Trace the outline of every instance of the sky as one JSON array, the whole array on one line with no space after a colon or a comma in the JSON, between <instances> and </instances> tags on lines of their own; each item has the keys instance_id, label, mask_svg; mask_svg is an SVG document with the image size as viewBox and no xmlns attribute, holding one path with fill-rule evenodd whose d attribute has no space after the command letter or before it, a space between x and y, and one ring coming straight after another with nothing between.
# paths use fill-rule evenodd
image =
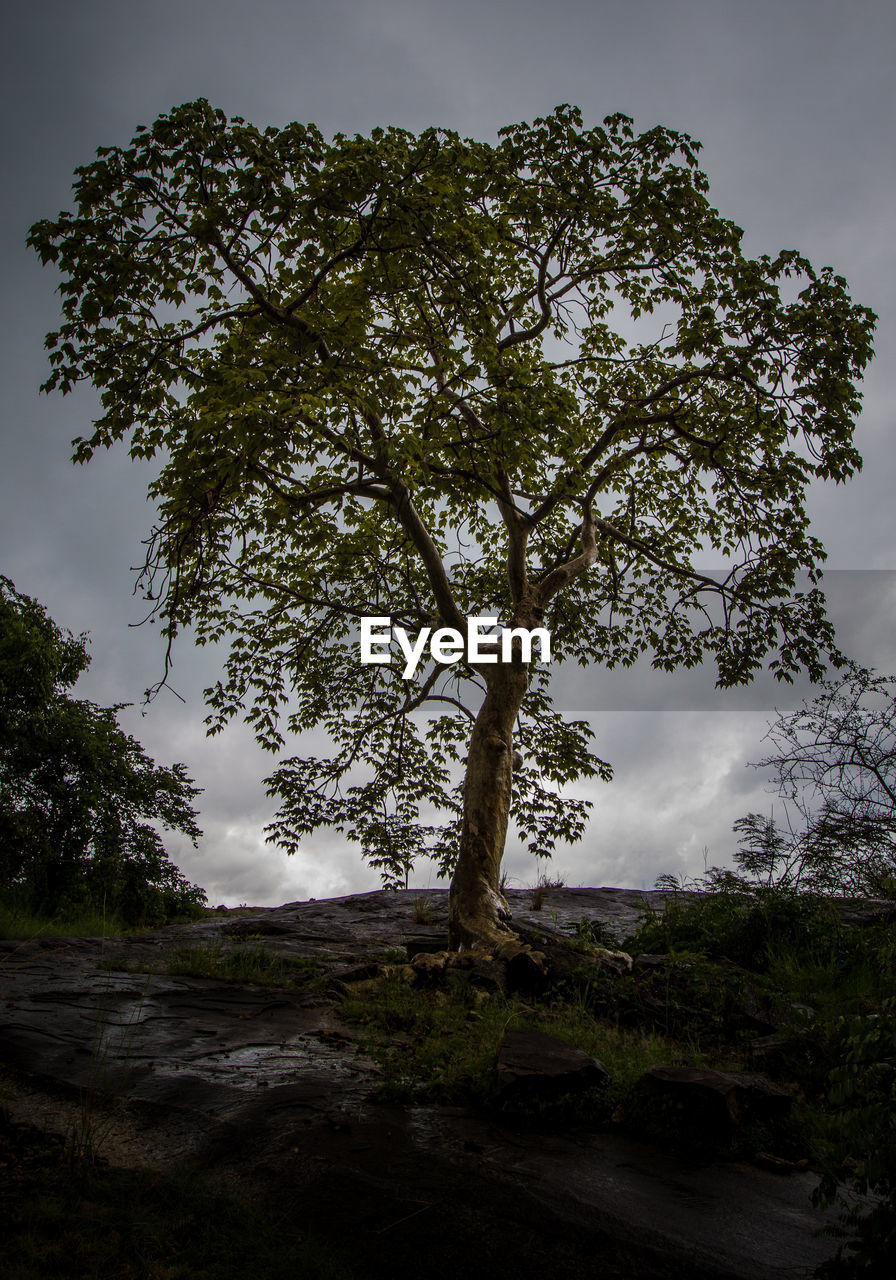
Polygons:
<instances>
[{"instance_id":1,"label":"sky","mask_svg":"<svg viewBox=\"0 0 896 1280\"><path fill-rule=\"evenodd\" d=\"M752 255L791 247L846 276L853 298L878 312L877 355L866 376L856 439L865 462L862 474L844 486L813 489L808 507L828 555L825 585L842 649L886 674L896 673L896 572L894 411L896 139L896 10L888 0L552 0L329 0L154 0L153 5L126 0L4 6L4 45L0 58L0 159L3 175L0 234L3 341L0 345L0 571L45 605L60 626L90 636L91 668L75 692L102 704L131 703L121 720L159 763L183 762L204 793L199 801L205 835L198 850L176 836L167 838L168 853L214 903L267 905L376 889L379 878L337 833L320 833L290 859L263 839L274 808L262 785L272 765L241 724L208 740L201 691L217 674L211 653L182 644L175 653L174 688L143 708L143 691L162 674L163 647L157 630L145 625L132 585L153 514L144 497L149 472L119 449L76 469L70 462L70 440L88 431L96 402L87 390L65 398L38 395L48 371L42 337L58 323L57 279L24 245L29 225L70 206L71 173L102 145L127 144L136 129L177 104L200 97L259 126L314 120L326 135L394 124L416 132L432 124L491 141L501 126L546 114L562 102L578 104L588 126L619 110L633 117L639 132L658 123L699 138L713 204L745 230L744 247ZM615 766L614 782L578 789L595 803L587 834L579 845L560 849L547 869L511 838L505 862L512 886L530 885L544 869L571 884L650 887L658 874L699 875L707 864L731 864L734 820L774 803L759 761L769 720L813 691L804 685L789 693L768 681L721 696L709 665L681 676L587 670L559 698L593 723L596 752ZM421 865L412 884L440 887L430 866Z\"/></svg>"}]
</instances>

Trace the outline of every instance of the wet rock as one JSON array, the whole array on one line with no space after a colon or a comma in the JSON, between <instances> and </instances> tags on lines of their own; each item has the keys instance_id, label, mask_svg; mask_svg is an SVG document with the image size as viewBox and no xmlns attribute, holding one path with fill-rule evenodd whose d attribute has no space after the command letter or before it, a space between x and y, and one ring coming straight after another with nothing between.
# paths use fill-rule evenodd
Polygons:
<instances>
[{"instance_id":1,"label":"wet rock","mask_svg":"<svg viewBox=\"0 0 896 1280\"><path fill-rule=\"evenodd\" d=\"M542 1096L547 1097L584 1090L609 1080L609 1072L601 1062L580 1050L539 1031L510 1028L504 1035L497 1052L497 1077L502 1098L518 1100Z\"/></svg>"},{"instance_id":2,"label":"wet rock","mask_svg":"<svg viewBox=\"0 0 896 1280\"><path fill-rule=\"evenodd\" d=\"M281 990L157 972L174 948L231 945L221 926L245 919L270 955L314 959L330 970L379 967L386 951L426 950L419 940L447 939L447 891L430 892L437 925L423 927L411 919L411 895L379 891L327 901L296 903L243 915L210 913L203 921L120 940L56 939L0 943L0 1059L22 1098L28 1090L78 1117L82 1097L108 1093L110 1125L131 1127L139 1153L156 1152L159 1168L185 1158L240 1179L298 1220L354 1245L360 1275L386 1280L508 1274L519 1280L598 1274L606 1280L804 1280L836 1247L818 1232L836 1213L813 1208L809 1196L818 1179L798 1169L785 1179L759 1167L713 1161L698 1164L624 1133L529 1133L459 1107L391 1107L373 1098L383 1074L357 1047L361 1032L340 1022L334 998L319 990ZM607 926L620 941L631 931L646 900L658 910L665 894L613 889L552 889L540 926L524 937L555 980L562 964L587 973L588 957L559 944L583 917ZM530 923L527 892L509 892L515 925ZM404 981L417 980L410 963L391 967ZM126 974L106 968L115 952L130 968Z\"/></svg>"},{"instance_id":3,"label":"wet rock","mask_svg":"<svg viewBox=\"0 0 896 1280\"><path fill-rule=\"evenodd\" d=\"M753 1158L753 1163L758 1167L780 1175L789 1175L807 1170L809 1166L808 1158L795 1161L786 1159L767 1152L758 1152Z\"/></svg>"},{"instance_id":4,"label":"wet rock","mask_svg":"<svg viewBox=\"0 0 896 1280\"><path fill-rule=\"evenodd\" d=\"M835 904L841 923L849 926L866 927L896 923L896 901L888 899L853 899Z\"/></svg>"},{"instance_id":5,"label":"wet rock","mask_svg":"<svg viewBox=\"0 0 896 1280\"><path fill-rule=\"evenodd\" d=\"M682 1125L692 1126L695 1132L718 1135L722 1140L747 1122L780 1120L789 1113L793 1099L788 1092L762 1075L724 1072L698 1067L657 1066L649 1069L640 1077L635 1087L635 1099L665 1105Z\"/></svg>"},{"instance_id":6,"label":"wet rock","mask_svg":"<svg viewBox=\"0 0 896 1280\"><path fill-rule=\"evenodd\" d=\"M672 963L672 958L668 953L658 954L642 953L634 957L633 962L633 969L652 971L667 967Z\"/></svg>"}]
</instances>

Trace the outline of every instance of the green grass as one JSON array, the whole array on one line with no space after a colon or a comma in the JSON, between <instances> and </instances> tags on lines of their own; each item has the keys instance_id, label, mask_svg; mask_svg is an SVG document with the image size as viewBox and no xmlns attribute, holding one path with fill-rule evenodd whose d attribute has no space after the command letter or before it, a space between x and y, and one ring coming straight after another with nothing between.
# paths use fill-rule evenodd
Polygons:
<instances>
[{"instance_id":1,"label":"green grass","mask_svg":"<svg viewBox=\"0 0 896 1280\"><path fill-rule=\"evenodd\" d=\"M3 1274L9 1280L35 1280L115 1276L115 1280L243 1280L248 1276L274 1280L352 1280L354 1273L342 1255L290 1219L279 1217L215 1189L197 1173L186 1168L163 1173L102 1167L91 1169L72 1167L62 1140L21 1125L12 1125L0 1114L0 1145L5 1171L0 1190L0 1216L4 1221Z\"/></svg>"},{"instance_id":2,"label":"green grass","mask_svg":"<svg viewBox=\"0 0 896 1280\"><path fill-rule=\"evenodd\" d=\"M73 910L50 917L35 914L21 907L0 901L0 939L25 940L37 937L77 936L82 937L108 937L134 934L147 931L126 924L118 915L91 909Z\"/></svg>"},{"instance_id":3,"label":"green grass","mask_svg":"<svg viewBox=\"0 0 896 1280\"><path fill-rule=\"evenodd\" d=\"M367 1028L363 1047L384 1069L380 1098L393 1102L470 1102L487 1108L504 1107L498 1096L495 1068L496 1052L507 1027L539 1029L601 1060L613 1077L609 1086L563 1102L564 1118L597 1123L606 1120L646 1068L684 1056L691 1062L704 1060L700 1051L649 1031L619 1026L591 1014L585 998L564 998L535 1002L480 991L461 973L451 976L446 990L420 990L398 976L383 977L359 985L342 1001L341 1014L348 1021Z\"/></svg>"},{"instance_id":4,"label":"green grass","mask_svg":"<svg viewBox=\"0 0 896 1280\"><path fill-rule=\"evenodd\" d=\"M164 971L173 975L211 977L229 981L281 987L305 986L308 981L325 973L327 966L313 959L286 957L268 951L259 943L244 942L232 944L213 942L175 948L164 964Z\"/></svg>"}]
</instances>

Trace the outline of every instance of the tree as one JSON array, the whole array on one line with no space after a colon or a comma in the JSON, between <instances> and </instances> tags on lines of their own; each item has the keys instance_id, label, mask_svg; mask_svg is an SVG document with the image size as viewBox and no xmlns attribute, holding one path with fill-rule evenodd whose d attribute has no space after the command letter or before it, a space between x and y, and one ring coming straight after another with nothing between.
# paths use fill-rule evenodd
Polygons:
<instances>
[{"instance_id":1,"label":"tree","mask_svg":"<svg viewBox=\"0 0 896 1280\"><path fill-rule=\"evenodd\" d=\"M187 835L195 842L200 835L192 802L198 792L179 763L169 769L156 765L117 724L118 707L105 708L71 697L68 692L89 664L85 640L61 631L36 601L18 593L10 580L0 576L0 885L5 893L23 894L32 910L49 914L71 905L107 906L130 922L162 919L205 900L205 892L190 884L167 858L154 822Z\"/></svg>"},{"instance_id":2,"label":"tree","mask_svg":"<svg viewBox=\"0 0 896 1280\"><path fill-rule=\"evenodd\" d=\"M746 843L735 856L740 869L754 882L822 892L873 894L890 892L896 884L896 677L885 677L851 663L843 678L822 682L822 693L793 713L779 716L767 733L776 750L754 767L771 770L775 786L785 803L786 832L771 818L751 813L734 824ZM792 805L797 816L790 815L787 805Z\"/></svg>"},{"instance_id":3,"label":"tree","mask_svg":"<svg viewBox=\"0 0 896 1280\"><path fill-rule=\"evenodd\" d=\"M425 627L465 629L470 616L494 617L511 628L550 627L555 655L578 663L629 663L645 651L664 670L714 656L722 686L749 680L766 658L781 679L804 667L817 676L834 644L817 581L823 547L809 532L803 495L812 479L845 480L860 464L852 432L875 317L851 301L842 278L790 251L750 260L740 252L741 231L710 207L693 140L658 126L638 136L622 114L586 130L576 107L503 130L493 145L433 127L416 136L395 127L328 143L313 124L260 130L199 100L174 109L77 172L76 209L32 227L30 245L62 271L63 326L47 338L53 368L47 390L93 382L103 403L92 433L74 442L76 461L127 438L132 456L164 459L151 491L159 509L141 580L171 639L190 624L199 642L229 641L224 678L208 690L212 733L242 711L264 746L279 752L288 734L323 725L334 741L331 756L281 759L268 784L282 805L270 833L288 849L322 825L348 832L370 860L397 878L423 852L451 871L451 945L461 948L507 935L499 872L511 805L521 832L538 854L584 831L585 805L558 794L560 783L610 772L590 751L588 724L564 721L551 707L546 670L514 646L511 661L432 661L410 682L396 666L360 666L355 632L360 618L387 616L413 634ZM722 574L698 573L691 555L722 557ZM794 591L798 571L809 571L810 590ZM514 770L514 731L526 757Z\"/></svg>"}]
</instances>

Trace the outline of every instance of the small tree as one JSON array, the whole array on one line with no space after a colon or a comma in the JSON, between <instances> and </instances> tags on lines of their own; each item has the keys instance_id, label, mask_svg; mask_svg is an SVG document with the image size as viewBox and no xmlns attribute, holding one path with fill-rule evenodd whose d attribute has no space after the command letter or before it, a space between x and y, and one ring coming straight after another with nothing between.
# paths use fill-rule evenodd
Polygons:
<instances>
[{"instance_id":1,"label":"small tree","mask_svg":"<svg viewBox=\"0 0 896 1280\"><path fill-rule=\"evenodd\" d=\"M896 885L896 677L881 676L852 664L841 680L822 682L822 694L795 712L778 717L767 733L776 751L754 767L771 770L788 818L786 831L771 818L752 813L739 820L734 828L745 840L734 859L750 881L816 891L867 894L890 893Z\"/></svg>"},{"instance_id":2,"label":"small tree","mask_svg":"<svg viewBox=\"0 0 896 1280\"><path fill-rule=\"evenodd\" d=\"M714 656L722 686L748 681L767 659L781 679L803 667L818 676L833 639L816 581L823 548L809 532L803 495L812 479L844 480L861 464L852 436L874 316L850 301L843 279L789 251L751 261L740 252L741 231L710 207L693 140L659 126L637 136L625 115L586 130L575 107L502 131L493 145L433 127L416 136L396 128L326 142L314 125L259 130L200 101L176 108L77 172L76 210L32 227L29 242L62 272L63 327L49 336L52 390L92 381L103 402L93 433L75 443L78 462L126 437L133 457L163 457L143 583L170 636L191 623L200 642L230 640L225 678L209 690L211 733L243 711L267 749L316 724L330 731L333 755L282 759L268 785L283 804L270 833L289 850L322 825L345 831L386 874L400 880L415 855L431 854L451 873L451 944L460 947L501 939L508 911L498 881L510 810L538 857L583 832L586 805L558 794L559 783L610 772L590 754L588 725L564 722L551 708L546 675L516 647L509 661L431 661L409 682L395 666L361 666L353 634L361 617L386 615L413 634L428 626L465 630L469 616L491 616L514 629L550 626L556 656L583 664L631 663L644 652L663 670ZM726 565L718 577L697 572L691 557L714 552ZM810 573L810 591L793 592L800 570ZM515 731L526 759L513 768ZM423 825L421 807L447 820Z\"/></svg>"},{"instance_id":3,"label":"small tree","mask_svg":"<svg viewBox=\"0 0 896 1280\"><path fill-rule=\"evenodd\" d=\"M167 857L153 821L188 835L195 842L200 835L191 801L198 793L179 763L169 769L153 764L136 741L119 729L116 714L122 707L104 708L71 697L68 692L89 663L85 640L61 631L36 601L18 593L8 579L0 576L0 890L25 898L31 909L49 914L70 905L106 906L131 922L161 919L206 900L204 892L187 881Z\"/></svg>"}]
</instances>

